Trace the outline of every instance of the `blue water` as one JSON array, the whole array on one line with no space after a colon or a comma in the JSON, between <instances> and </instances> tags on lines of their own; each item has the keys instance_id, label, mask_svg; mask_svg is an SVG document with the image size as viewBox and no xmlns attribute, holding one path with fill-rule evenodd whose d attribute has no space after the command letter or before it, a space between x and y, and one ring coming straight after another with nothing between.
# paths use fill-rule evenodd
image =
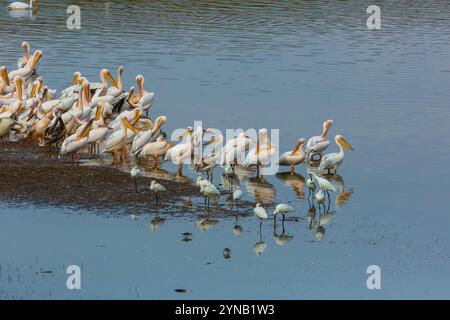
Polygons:
<instances>
[{"instance_id":1,"label":"blue water","mask_svg":"<svg viewBox=\"0 0 450 320\"><path fill-rule=\"evenodd\" d=\"M132 220L129 216L107 215L89 211L4 203L0 208L0 297L9 298L449 298L449 269L450 265L448 227L450 220L446 199L450 175L445 165L450 156L449 122L450 80L450 12L448 1L378 1L382 11L382 30L369 31L366 27L366 9L371 1L249 1L231 4L227 1L179 2L173 4L148 1L76 1L82 11L82 30L72 32L65 27L66 7L73 2L47 0L35 17L13 17L6 11L6 1L0 2L0 63L12 70L21 51L20 44L25 39L44 52L38 71L49 86L58 90L68 85L75 69L97 82L100 69L125 66L125 87L133 86L135 74L141 73L146 77L145 88L157 94L151 117L163 114L168 118L166 130L193 125L194 120L203 120L203 127L230 128L280 128L280 151L292 150L297 138L320 134L323 119L335 119L330 135L343 134L356 150L347 154L339 173L344 182L342 192L352 192L348 201L339 206L333 195L331 206L334 217L325 227L326 233L321 242L317 240L306 219L308 205L302 179L284 180L268 175L264 184L243 180L241 186L250 202L271 199L292 204L300 221L287 221L285 228L295 238L283 247L274 243L272 221L265 221L262 232L267 249L258 257L251 248L259 239L259 222L253 217L242 219L243 235L237 238L232 232L234 219L221 219L213 229L203 233L195 227L196 216L180 217L165 216L166 222L154 233L148 227L155 213ZM82 291L67 291L65 269L70 263L82 266ZM372 264L380 265L382 272L382 290L368 290L366 268ZM181 233L194 230L193 242L181 242ZM223 259L222 251L226 247L231 249L231 259ZM189 291L183 295L173 291L184 287ZM41 269L52 270L52 274L40 273ZM305 176L304 167L297 169ZM174 171L168 163L164 168ZM338 150L333 144L328 150Z\"/></svg>"}]
</instances>

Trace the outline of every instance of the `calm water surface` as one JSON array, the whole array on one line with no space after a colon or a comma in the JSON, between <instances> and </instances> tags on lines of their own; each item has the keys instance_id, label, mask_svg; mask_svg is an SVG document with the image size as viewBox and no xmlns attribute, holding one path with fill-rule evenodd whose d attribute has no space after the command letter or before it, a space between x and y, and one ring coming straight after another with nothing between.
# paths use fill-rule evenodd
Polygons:
<instances>
[{"instance_id":1,"label":"calm water surface","mask_svg":"<svg viewBox=\"0 0 450 320\"><path fill-rule=\"evenodd\" d=\"M252 217L241 219L242 236L233 235L234 218L222 219L207 232L196 227L197 216L170 217L158 214L167 220L156 230L150 228L157 214L153 211L134 220L125 215L7 203L0 204L0 296L4 298L449 298L450 239L448 234L450 214L446 200L450 177L446 164L450 156L449 122L450 80L450 4L446 1L377 1L382 9L382 30L369 31L366 27L368 1L249 1L231 4L227 1L178 1L171 4L149 1L49 1L44 1L37 16L12 17L6 9L6 1L0 1L0 64L13 68L21 52L20 43L25 40L45 53L38 69L50 88L61 89L68 86L73 72L78 70L95 82L102 67L114 69L123 64L126 87L133 85L135 74L142 73L146 78L145 87L157 94L151 116L163 114L168 117L167 130L193 125L193 120L203 120L203 127L228 128L280 128L280 150L284 151L292 148L298 138L320 134L322 120L335 119L331 134L343 134L357 151L347 153L337 181L340 197L331 199L332 218L324 227L326 231L322 241L317 241L314 230L309 230L307 193L300 175L287 180L279 176L269 176L263 183L245 179L240 182L248 201L262 201L272 198L295 206L297 219L285 222L285 234L294 236L287 244L278 245L282 227L279 223L276 238L271 220L265 222L259 234L259 222ZM65 286L65 268L71 264L81 265L83 272L81 291L68 291ZM71 3L81 6L82 30L72 32L65 27L66 9ZM382 290L367 290L366 285L366 267L373 263L382 268ZM268 245L258 257L252 247L261 240ZM181 232L193 232L192 241L182 242ZM225 247L231 248L231 259L224 259L222 252ZM174 293L177 288L188 289L185 294Z\"/></svg>"}]
</instances>

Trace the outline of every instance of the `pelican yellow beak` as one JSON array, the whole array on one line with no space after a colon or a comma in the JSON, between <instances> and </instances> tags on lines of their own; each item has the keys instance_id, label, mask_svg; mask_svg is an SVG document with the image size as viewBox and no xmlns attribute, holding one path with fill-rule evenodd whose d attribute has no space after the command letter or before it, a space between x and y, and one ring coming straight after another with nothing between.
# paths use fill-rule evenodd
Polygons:
<instances>
[{"instance_id":1,"label":"pelican yellow beak","mask_svg":"<svg viewBox=\"0 0 450 320\"><path fill-rule=\"evenodd\" d=\"M90 98L89 85L88 83L84 83L83 88L85 97L88 102L89 102Z\"/></svg>"},{"instance_id":2,"label":"pelican yellow beak","mask_svg":"<svg viewBox=\"0 0 450 320\"><path fill-rule=\"evenodd\" d=\"M78 83L80 77L80 73L79 72L75 72L74 75L72 82L72 86L73 85L79 84Z\"/></svg>"},{"instance_id":3,"label":"pelican yellow beak","mask_svg":"<svg viewBox=\"0 0 450 320\"><path fill-rule=\"evenodd\" d=\"M30 94L30 98L34 98L36 94L39 83L37 82L33 82L32 88Z\"/></svg>"},{"instance_id":4,"label":"pelican yellow beak","mask_svg":"<svg viewBox=\"0 0 450 320\"><path fill-rule=\"evenodd\" d=\"M15 81L15 85L17 92L17 98L20 100L22 100L23 96L22 86L23 82L22 78L18 77L16 77L14 83Z\"/></svg>"},{"instance_id":5,"label":"pelican yellow beak","mask_svg":"<svg viewBox=\"0 0 450 320\"><path fill-rule=\"evenodd\" d=\"M108 69L105 73L105 78L110 82L112 86L117 87L118 87L117 81L113 78L109 70Z\"/></svg>"},{"instance_id":6,"label":"pelican yellow beak","mask_svg":"<svg viewBox=\"0 0 450 320\"><path fill-rule=\"evenodd\" d=\"M134 132L138 132L140 130L138 129L133 127L130 123L126 118L122 118L121 116L120 120L121 122L125 127L126 128Z\"/></svg>"},{"instance_id":7,"label":"pelican yellow beak","mask_svg":"<svg viewBox=\"0 0 450 320\"><path fill-rule=\"evenodd\" d=\"M0 74L2 78L8 87L9 86L11 85L8 75L6 68L7 67L2 66L0 69Z\"/></svg>"},{"instance_id":8,"label":"pelican yellow beak","mask_svg":"<svg viewBox=\"0 0 450 320\"><path fill-rule=\"evenodd\" d=\"M131 125L135 125L138 122L142 115L142 111L140 109L136 109L134 118L133 119L131 122Z\"/></svg>"},{"instance_id":9,"label":"pelican yellow beak","mask_svg":"<svg viewBox=\"0 0 450 320\"><path fill-rule=\"evenodd\" d=\"M15 113L18 114L20 114L24 108L24 103L22 102L20 102L18 107Z\"/></svg>"},{"instance_id":10,"label":"pelican yellow beak","mask_svg":"<svg viewBox=\"0 0 450 320\"><path fill-rule=\"evenodd\" d=\"M98 120L96 121L100 120L101 115L102 111L102 107L103 108L101 103L99 103L97 107L96 113L95 120Z\"/></svg>"},{"instance_id":11,"label":"pelican yellow beak","mask_svg":"<svg viewBox=\"0 0 450 320\"><path fill-rule=\"evenodd\" d=\"M344 147L351 151L354 151L354 148L342 137L339 138L339 143Z\"/></svg>"},{"instance_id":12,"label":"pelican yellow beak","mask_svg":"<svg viewBox=\"0 0 450 320\"><path fill-rule=\"evenodd\" d=\"M77 138L77 140L80 140L84 138L88 135L90 130L91 130L93 122L93 119L91 119L86 125L83 130L82 130Z\"/></svg>"},{"instance_id":13,"label":"pelican yellow beak","mask_svg":"<svg viewBox=\"0 0 450 320\"><path fill-rule=\"evenodd\" d=\"M35 6L35 11L38 11L40 8L38 3L37 0L32 0Z\"/></svg>"},{"instance_id":14,"label":"pelican yellow beak","mask_svg":"<svg viewBox=\"0 0 450 320\"><path fill-rule=\"evenodd\" d=\"M32 68L30 69L35 69L36 66L40 59L41 59L42 55L42 51L38 50L37 50L34 55L34 58L32 63L30 67Z\"/></svg>"}]
</instances>

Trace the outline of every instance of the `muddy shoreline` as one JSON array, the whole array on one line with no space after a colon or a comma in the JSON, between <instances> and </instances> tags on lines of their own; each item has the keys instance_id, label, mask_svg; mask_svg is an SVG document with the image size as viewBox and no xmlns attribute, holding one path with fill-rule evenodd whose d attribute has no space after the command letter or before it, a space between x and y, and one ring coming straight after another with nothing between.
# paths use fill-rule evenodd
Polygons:
<instances>
[{"instance_id":1,"label":"muddy shoreline","mask_svg":"<svg viewBox=\"0 0 450 320\"><path fill-rule=\"evenodd\" d=\"M30 203L41 206L47 205L61 207L80 208L118 214L144 214L158 211L163 214L193 214L200 215L213 214L217 216L230 216L236 214L223 199L227 196L222 196L219 204L212 205L207 212L202 204L202 197L197 186L189 178L178 181L166 178L173 176L163 172L146 172L146 176L140 179L138 183L138 193L136 193L134 182L126 171L121 171L119 167L108 165L88 165L82 160L74 160L69 157L59 158L56 152L25 142L0 142L0 200L10 204L25 203ZM157 207L154 197L148 189L152 179L163 184L169 192L163 195ZM252 203L240 203L239 215L246 215L251 214ZM184 198L194 199L194 206L186 205Z\"/></svg>"}]
</instances>

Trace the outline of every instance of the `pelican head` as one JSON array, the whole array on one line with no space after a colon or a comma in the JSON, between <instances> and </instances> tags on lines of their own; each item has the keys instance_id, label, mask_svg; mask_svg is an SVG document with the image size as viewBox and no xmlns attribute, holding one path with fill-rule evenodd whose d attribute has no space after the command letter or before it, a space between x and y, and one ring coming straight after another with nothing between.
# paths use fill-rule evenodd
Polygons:
<instances>
[{"instance_id":1,"label":"pelican head","mask_svg":"<svg viewBox=\"0 0 450 320\"><path fill-rule=\"evenodd\" d=\"M29 43L25 41L23 41L21 47L24 49L25 55L27 58L29 57L30 47Z\"/></svg>"},{"instance_id":2,"label":"pelican head","mask_svg":"<svg viewBox=\"0 0 450 320\"><path fill-rule=\"evenodd\" d=\"M119 66L118 69L118 74L122 75L123 74L124 68L123 66Z\"/></svg>"},{"instance_id":3,"label":"pelican head","mask_svg":"<svg viewBox=\"0 0 450 320\"><path fill-rule=\"evenodd\" d=\"M144 76L140 74L138 76L137 74L136 80L138 87L139 94L143 94L144 82Z\"/></svg>"},{"instance_id":4,"label":"pelican head","mask_svg":"<svg viewBox=\"0 0 450 320\"><path fill-rule=\"evenodd\" d=\"M110 82L112 86L116 87L118 86L117 82L112 76L109 70L107 69L102 69L101 74L102 81L103 79L107 79Z\"/></svg>"},{"instance_id":5,"label":"pelican head","mask_svg":"<svg viewBox=\"0 0 450 320\"><path fill-rule=\"evenodd\" d=\"M81 76L81 73L79 71L75 71L74 74L72 82L72 85L77 85Z\"/></svg>"},{"instance_id":6,"label":"pelican head","mask_svg":"<svg viewBox=\"0 0 450 320\"><path fill-rule=\"evenodd\" d=\"M323 122L323 129L322 136L326 136L329 130L333 124L334 123L333 120L329 119L331 120L327 120Z\"/></svg>"},{"instance_id":7,"label":"pelican head","mask_svg":"<svg viewBox=\"0 0 450 320\"><path fill-rule=\"evenodd\" d=\"M354 151L354 149L345 139L342 135L336 135L335 140L335 141L337 144L342 146L346 148L351 151Z\"/></svg>"},{"instance_id":8,"label":"pelican head","mask_svg":"<svg viewBox=\"0 0 450 320\"><path fill-rule=\"evenodd\" d=\"M37 64L41 58L42 56L42 52L41 50L37 50L34 54L32 62L30 66L31 69L35 69L35 68Z\"/></svg>"},{"instance_id":9,"label":"pelican head","mask_svg":"<svg viewBox=\"0 0 450 320\"><path fill-rule=\"evenodd\" d=\"M166 124L167 119L166 116L160 116L156 118L155 123L155 127L154 131L156 132L165 122Z\"/></svg>"},{"instance_id":10,"label":"pelican head","mask_svg":"<svg viewBox=\"0 0 450 320\"><path fill-rule=\"evenodd\" d=\"M5 66L1 66L0 69L0 75L3 80L7 86L11 86L9 85L11 84L8 76L7 70Z\"/></svg>"}]
</instances>

